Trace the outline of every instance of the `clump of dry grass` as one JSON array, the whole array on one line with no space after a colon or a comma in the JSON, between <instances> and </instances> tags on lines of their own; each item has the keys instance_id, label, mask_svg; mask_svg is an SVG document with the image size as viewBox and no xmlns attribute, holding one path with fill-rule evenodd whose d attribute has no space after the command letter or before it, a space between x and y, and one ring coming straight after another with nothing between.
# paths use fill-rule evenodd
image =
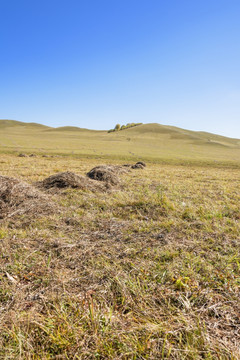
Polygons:
<instances>
[{"instance_id":1,"label":"clump of dry grass","mask_svg":"<svg viewBox=\"0 0 240 360\"><path fill-rule=\"evenodd\" d=\"M61 172L50 176L45 179L44 180L37 183L37 186L45 189L56 188L61 188L59 189L68 188L78 188L78 189L94 191L101 190L105 190L105 187L95 183L95 182L83 176L77 174L73 172L68 171L66 172Z\"/></svg>"},{"instance_id":2,"label":"clump of dry grass","mask_svg":"<svg viewBox=\"0 0 240 360\"><path fill-rule=\"evenodd\" d=\"M132 165L133 164L124 164L123 166L128 168L135 169L144 169L146 167L146 163L141 161L139 161Z\"/></svg>"},{"instance_id":3,"label":"clump of dry grass","mask_svg":"<svg viewBox=\"0 0 240 360\"><path fill-rule=\"evenodd\" d=\"M142 161L137 162L135 165L143 165L141 166L146 167L146 163Z\"/></svg>"},{"instance_id":4,"label":"clump of dry grass","mask_svg":"<svg viewBox=\"0 0 240 360\"><path fill-rule=\"evenodd\" d=\"M144 169L146 166L146 164L142 162L138 162L130 167L133 169Z\"/></svg>"},{"instance_id":5,"label":"clump of dry grass","mask_svg":"<svg viewBox=\"0 0 240 360\"><path fill-rule=\"evenodd\" d=\"M30 185L15 178L3 176L0 176L0 219L3 219L7 217L11 217L15 215L29 214L34 215L38 215L42 213L49 213L52 208L52 204L47 195L43 194L37 189Z\"/></svg>"},{"instance_id":6,"label":"clump of dry grass","mask_svg":"<svg viewBox=\"0 0 240 360\"><path fill-rule=\"evenodd\" d=\"M120 166L105 165L101 165L96 167L95 167L88 172L87 175L89 178L100 181L103 181L107 183L112 185L116 185L120 183L119 174L127 172L125 171L127 170Z\"/></svg>"}]
</instances>

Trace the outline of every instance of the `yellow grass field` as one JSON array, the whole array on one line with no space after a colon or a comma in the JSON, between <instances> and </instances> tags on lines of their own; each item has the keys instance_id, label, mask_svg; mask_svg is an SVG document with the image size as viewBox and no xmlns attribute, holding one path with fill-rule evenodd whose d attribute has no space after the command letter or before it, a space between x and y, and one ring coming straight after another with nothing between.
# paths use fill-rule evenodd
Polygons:
<instances>
[{"instance_id":1,"label":"yellow grass field","mask_svg":"<svg viewBox=\"0 0 240 360\"><path fill-rule=\"evenodd\" d=\"M188 161L197 163L218 162L230 163L235 164L240 163L240 140L201 132L194 132L173 127L156 124L145 124L128 129L112 133L105 131L95 131L71 127L51 128L37 124L30 124L6 120L0 120L0 130L1 134L0 143L0 150L4 152L18 153L21 152L43 154L55 154L79 156L98 157L113 159L144 159L153 162L172 162L179 163Z\"/></svg>"},{"instance_id":2,"label":"yellow grass field","mask_svg":"<svg viewBox=\"0 0 240 360\"><path fill-rule=\"evenodd\" d=\"M64 128L54 129L39 125L2 121L0 125L0 183L9 184L9 188L0 189L0 307L0 359L131 359L136 360L175 359L179 360L212 359L240 359L240 303L239 299L240 281L240 172L240 141L204 133L197 133L155 124L149 124L113 133ZM100 164L122 165L135 163L140 160L146 162L146 167L139 169L124 167L125 171L118 174L119 182L102 188L36 188L36 183L54 174L69 171L85 178L88 171ZM15 190L19 187L30 192L29 198ZM17 178L18 182L13 186L9 177ZM18 157L19 153L26 153L26 157ZM44 201L50 208L45 212Z\"/></svg>"}]
</instances>

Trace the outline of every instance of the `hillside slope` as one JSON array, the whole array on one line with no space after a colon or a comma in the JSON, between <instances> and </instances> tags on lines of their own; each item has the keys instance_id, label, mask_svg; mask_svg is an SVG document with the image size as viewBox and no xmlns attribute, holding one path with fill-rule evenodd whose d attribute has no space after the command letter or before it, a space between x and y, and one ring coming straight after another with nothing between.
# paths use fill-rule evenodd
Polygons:
<instances>
[{"instance_id":1,"label":"hillside slope","mask_svg":"<svg viewBox=\"0 0 240 360\"><path fill-rule=\"evenodd\" d=\"M152 137L158 137L162 134L169 134L171 137L171 139L178 139L198 141L202 141L208 143L214 143L229 146L240 146L240 139L235 139L222 136L206 132L192 131L171 126L162 125L155 123L148 123L150 124L145 124L125 130L130 134L137 136Z\"/></svg>"},{"instance_id":2,"label":"hillside slope","mask_svg":"<svg viewBox=\"0 0 240 360\"><path fill-rule=\"evenodd\" d=\"M0 129L3 129L11 127L12 128L27 128L28 130L33 129L50 129L50 127L45 125L40 124L32 122L28 123L23 122L15 120L1 119L0 122Z\"/></svg>"},{"instance_id":3,"label":"hillside slope","mask_svg":"<svg viewBox=\"0 0 240 360\"><path fill-rule=\"evenodd\" d=\"M68 126L56 128L34 123L25 123L12 120L0 120L0 151L5 152L28 152L58 154L70 154L86 156L99 156L111 158L120 158L124 159L139 158L157 161L186 161L216 161L235 162L240 163L240 140L203 132L199 132L187 130L171 126L156 124L144 124L121 131L110 133L106 131L101 131L91 130Z\"/></svg>"}]
</instances>

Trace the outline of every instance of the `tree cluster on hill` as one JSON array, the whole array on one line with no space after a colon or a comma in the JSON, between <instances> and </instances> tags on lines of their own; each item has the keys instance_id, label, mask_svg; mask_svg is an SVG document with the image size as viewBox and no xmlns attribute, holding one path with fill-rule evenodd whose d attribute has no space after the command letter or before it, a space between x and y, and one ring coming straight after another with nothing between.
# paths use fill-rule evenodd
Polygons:
<instances>
[{"instance_id":1,"label":"tree cluster on hill","mask_svg":"<svg viewBox=\"0 0 240 360\"><path fill-rule=\"evenodd\" d=\"M142 123L128 123L125 125L116 124L115 128L113 129L111 129L107 132L109 133L113 132L127 129L133 127L140 125L142 125Z\"/></svg>"}]
</instances>

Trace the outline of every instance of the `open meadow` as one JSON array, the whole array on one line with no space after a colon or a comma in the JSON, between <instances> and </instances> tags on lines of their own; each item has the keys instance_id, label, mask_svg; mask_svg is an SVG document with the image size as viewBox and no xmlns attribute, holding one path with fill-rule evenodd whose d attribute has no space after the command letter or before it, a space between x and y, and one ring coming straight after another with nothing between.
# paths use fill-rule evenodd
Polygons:
<instances>
[{"instance_id":1,"label":"open meadow","mask_svg":"<svg viewBox=\"0 0 240 360\"><path fill-rule=\"evenodd\" d=\"M40 129L40 125L33 125L26 130L23 125L7 127L1 122L0 155L0 350L0 359L152 359L222 359L240 360L240 245L240 151L239 140L201 133L195 134L184 130L167 127L150 127L141 132L141 126L116 133L96 132L85 130L69 130ZM82 183L72 187L45 186L43 180L54 174L68 171L77 174ZM96 166L109 163L115 171L113 181L87 180L86 173ZM146 162L146 167L134 168L123 166L140 160ZM28 155L19 157L20 151Z\"/></svg>"},{"instance_id":2,"label":"open meadow","mask_svg":"<svg viewBox=\"0 0 240 360\"><path fill-rule=\"evenodd\" d=\"M81 157L124 160L128 160L137 161L142 159L153 162L162 163L186 164L186 162L198 164L217 163L227 166L231 165L239 166L240 162L240 140L221 136L203 132L190 131L174 127L157 124L145 124L124 130L115 132L88 130L75 127L65 127L53 128L33 123L26 123L9 120L0 120L0 151L6 153L12 153L17 154L22 152L28 154L34 153L41 155L59 155L77 157Z\"/></svg>"}]
</instances>

